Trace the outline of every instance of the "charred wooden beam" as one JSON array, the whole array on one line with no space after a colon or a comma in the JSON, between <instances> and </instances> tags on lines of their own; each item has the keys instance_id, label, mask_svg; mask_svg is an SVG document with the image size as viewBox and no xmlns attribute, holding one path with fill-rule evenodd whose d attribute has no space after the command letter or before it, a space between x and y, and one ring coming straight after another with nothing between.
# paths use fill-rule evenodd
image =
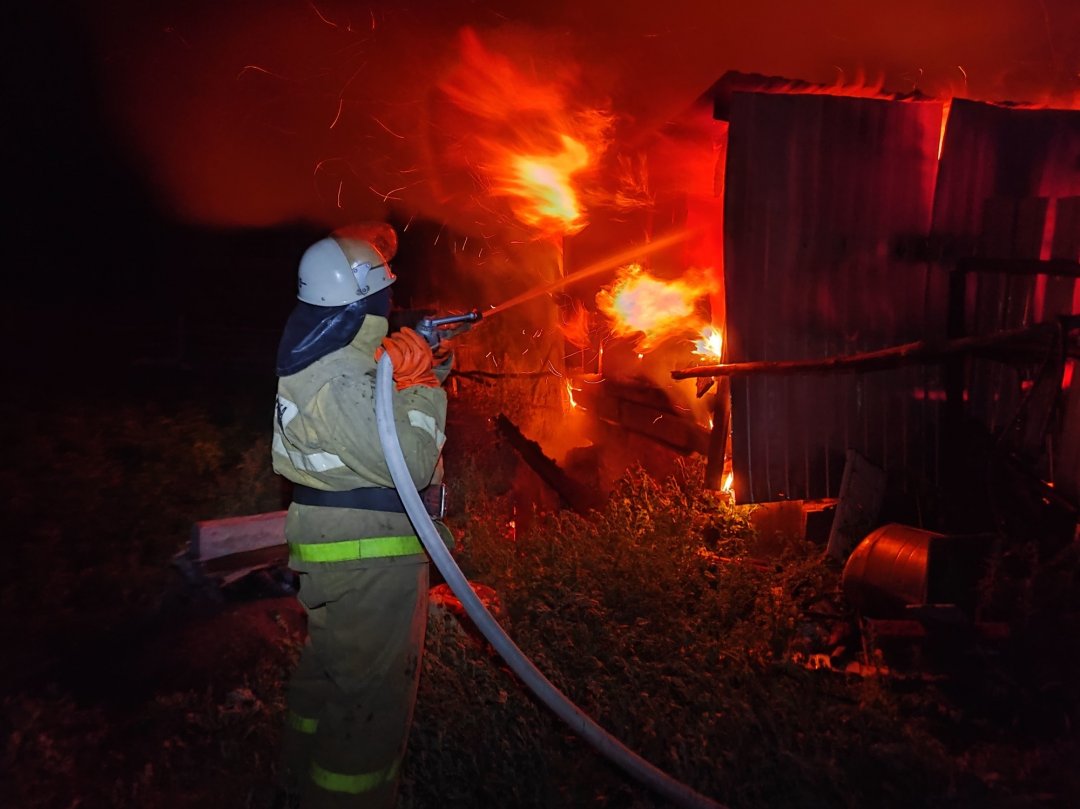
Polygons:
<instances>
[{"instance_id":1,"label":"charred wooden beam","mask_svg":"<svg viewBox=\"0 0 1080 809\"><path fill-rule=\"evenodd\" d=\"M1080 327L1080 315L1062 319L1064 324L1046 323L1001 332L994 334L959 338L942 342L930 341L917 341L873 351L814 360L770 361L757 361L693 367L670 372L673 379L766 375L770 374L785 375L844 372L866 372L892 369L911 364L938 362L954 356L967 353L983 355L992 358L1000 356L1002 350L1022 350L1024 354L1045 355L1060 328L1072 329Z\"/></svg>"},{"instance_id":2,"label":"charred wooden beam","mask_svg":"<svg viewBox=\"0 0 1080 809\"><path fill-rule=\"evenodd\" d=\"M580 514L585 514L601 505L598 492L588 490L568 475L550 458L543 451L538 443L526 437L514 423L502 413L495 418L496 429L515 449L528 466L554 491L568 508Z\"/></svg>"},{"instance_id":3,"label":"charred wooden beam","mask_svg":"<svg viewBox=\"0 0 1080 809\"><path fill-rule=\"evenodd\" d=\"M731 396L730 389L730 379L725 378L720 380L714 402L713 423L710 433L705 474L705 487L712 490L722 490L724 481L724 468L730 441Z\"/></svg>"},{"instance_id":4,"label":"charred wooden beam","mask_svg":"<svg viewBox=\"0 0 1080 809\"><path fill-rule=\"evenodd\" d=\"M669 394L644 379L626 380L604 379L602 384L587 384L576 390L575 398L583 409L602 422L633 433L685 456L696 453L706 455L710 439L708 429L696 423L688 409L672 403Z\"/></svg>"}]
</instances>

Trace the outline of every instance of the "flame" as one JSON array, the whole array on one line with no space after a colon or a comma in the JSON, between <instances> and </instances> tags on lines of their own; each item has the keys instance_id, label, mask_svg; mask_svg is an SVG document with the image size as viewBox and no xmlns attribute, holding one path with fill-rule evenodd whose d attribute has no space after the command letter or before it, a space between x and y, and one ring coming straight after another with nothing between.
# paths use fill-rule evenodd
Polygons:
<instances>
[{"instance_id":1,"label":"flame","mask_svg":"<svg viewBox=\"0 0 1080 809\"><path fill-rule=\"evenodd\" d=\"M569 380L565 383L568 399L571 409L576 409L580 407L574 397L574 392L580 390L573 387L571 382Z\"/></svg>"},{"instance_id":2,"label":"flame","mask_svg":"<svg viewBox=\"0 0 1080 809\"><path fill-rule=\"evenodd\" d=\"M700 356L716 360L718 363L722 358L723 340L723 336L721 331L712 326L705 326L701 331L701 337L695 340L693 353Z\"/></svg>"},{"instance_id":3,"label":"flame","mask_svg":"<svg viewBox=\"0 0 1080 809\"><path fill-rule=\"evenodd\" d=\"M573 312L564 323L560 325L560 329L567 341L578 348L584 348L590 346L589 311L576 300L573 306Z\"/></svg>"},{"instance_id":4,"label":"flame","mask_svg":"<svg viewBox=\"0 0 1080 809\"><path fill-rule=\"evenodd\" d=\"M623 268L611 288L601 290L596 298L599 309L613 320L613 333L623 336L638 333L642 335L635 346L639 352L645 351L678 334L700 327L703 318L697 312L697 303L715 289L708 272L692 272L677 280L667 281L656 278L636 263Z\"/></svg>"},{"instance_id":5,"label":"flame","mask_svg":"<svg viewBox=\"0 0 1080 809\"><path fill-rule=\"evenodd\" d=\"M774 93L810 95L835 95L853 97L896 99L901 94L885 91L886 76L882 72L870 78L861 67L857 68L852 76L848 77L839 66L834 66L837 72L833 83L818 83L795 79L789 79L777 76L762 76L755 74L740 74L736 76L732 89Z\"/></svg>"},{"instance_id":6,"label":"flame","mask_svg":"<svg viewBox=\"0 0 1080 809\"><path fill-rule=\"evenodd\" d=\"M495 190L512 198L514 210L521 221L542 229L553 226L564 232L574 232L584 227L585 221L571 178L590 164L590 153L582 142L565 134L559 134L562 148L558 153L517 156L509 156L509 176L497 174Z\"/></svg>"},{"instance_id":7,"label":"flame","mask_svg":"<svg viewBox=\"0 0 1080 809\"><path fill-rule=\"evenodd\" d=\"M469 169L479 177L485 191L506 201L515 220L546 235L574 234L586 226L585 180L607 148L612 120L610 113L570 101L581 93L565 72L519 69L507 56L489 51L471 29L465 28L461 38L461 64L439 86L456 106L473 116L461 145L462 154L469 154Z\"/></svg>"},{"instance_id":8,"label":"flame","mask_svg":"<svg viewBox=\"0 0 1080 809\"><path fill-rule=\"evenodd\" d=\"M734 476L732 471L728 471L724 478L721 487L721 491L726 492L731 492L733 489Z\"/></svg>"},{"instance_id":9,"label":"flame","mask_svg":"<svg viewBox=\"0 0 1080 809\"><path fill-rule=\"evenodd\" d=\"M937 158L941 159L949 114L951 110L952 98L950 97L943 102L942 109L942 113Z\"/></svg>"}]
</instances>

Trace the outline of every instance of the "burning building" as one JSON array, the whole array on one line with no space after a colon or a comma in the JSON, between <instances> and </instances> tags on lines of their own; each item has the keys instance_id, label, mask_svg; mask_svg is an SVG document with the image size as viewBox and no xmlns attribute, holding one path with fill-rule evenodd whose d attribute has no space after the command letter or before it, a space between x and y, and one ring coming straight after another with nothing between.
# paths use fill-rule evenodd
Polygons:
<instances>
[{"instance_id":1,"label":"burning building","mask_svg":"<svg viewBox=\"0 0 1080 809\"><path fill-rule=\"evenodd\" d=\"M1005 3L973 24L967 11L913 8L901 16L844 2L828 9L755 9L677 4L666 17L607 4L506 12L451 3L432 9L319 4L252 14L240 7L142 8L110 20L86 14L86 47L96 53L108 119L169 216L197 227L294 228L297 234L364 219L392 219L402 233L403 303L489 311L485 324L460 344L461 372L531 380L530 409L513 420L554 459L585 471L601 486L635 458L662 468L680 453L708 456L708 483L744 502L836 500L852 452L883 473L900 497L919 498L964 474L948 467L964 409L992 435L1011 435L1036 478L1075 498L1075 441L1052 402L1069 409L1072 366L1067 347L1051 373L967 354L904 362L888 369L827 375L768 364L835 362L925 341L932 345L1026 327L1076 312L1076 91L1070 4L1047 2L1040 16ZM181 230L154 283L191 301L194 284L243 287L269 260L246 255L240 268L217 242L200 252ZM292 269L284 236L270 246L283 285ZM189 311L181 316L187 342L212 329ZM267 308L266 341L272 340L281 305ZM734 71L742 64L783 79ZM202 318L220 330L221 310ZM700 367L739 366L713 375Z\"/></svg>"},{"instance_id":2,"label":"burning building","mask_svg":"<svg viewBox=\"0 0 1080 809\"><path fill-rule=\"evenodd\" d=\"M12 230L24 248L8 309L9 371L31 366L17 408L37 440L15 441L12 532L18 572L11 597L27 613L76 589L77 605L101 601L95 561L111 552L124 577L165 560L198 501L222 514L210 490L229 477L229 507L266 513L210 521L196 532L198 561L240 584L237 566L280 562L282 512L270 512L288 492L250 480L265 459L264 447L236 456L200 442L181 486L159 484L159 471L177 472L173 398L145 415L116 403L145 379L166 378L224 410L211 386L223 377L257 402L236 415L261 431L265 387L303 247L338 226L376 220L398 229L396 303L446 314L479 308L484 321L457 340L448 461L457 445L492 449L479 483L499 560L553 535L522 530L530 509L588 511L633 463L660 477L685 455L704 458L709 515L744 514L718 501L754 505L848 558L847 605L831 590L804 598L750 538L727 558L706 530L682 526L635 549L640 581L627 580L616 595L636 626L611 621L609 636L660 636L648 612L697 612L693 635L706 650L697 659L686 642L656 656L674 705L694 707L668 661L696 661L694 678L706 696L704 782L716 794L744 796L737 781L770 756L794 773L793 806L844 788L804 793L838 764L868 774L864 792L880 799L882 782L924 788L896 746L894 717L869 739L866 722L843 719L870 710L850 676L883 673L868 648L833 632L870 623L874 609L923 618L935 611L945 640L958 638L956 610L973 611L970 589L989 545L1074 565L1080 500L1076 319L1080 310L1080 17L1075 3L136 3L26 4L35 34L7 47L14 136ZM753 646L765 671L783 681L778 711L727 734L738 704L711 701L745 685L744 647ZM1005 718L1022 718L1034 705L1075 737L1068 666L1047 666ZM828 742L823 712L804 700L809 653L852 712L831 715L852 732L823 755L798 761L788 754ZM72 781L34 700L13 744L18 767ZM1045 612L998 631L1038 633L1052 657L1073 625ZM986 759L998 784L997 761L1013 754L1019 769L1037 765L1017 724L997 726L1018 743ZM729 645L706 645L736 625L717 621L713 596L747 598ZM1044 585L1021 558L1000 603ZM612 542L559 545L618 562L624 530ZM211 529L253 528L254 545L239 547L234 533L209 554ZM64 728L102 727L101 718L55 704ZM148 799L143 750L132 756L131 800ZM681 554L664 579L651 579L655 548ZM488 422L465 408L498 391L499 417ZM141 428L121 430L116 447L101 442L118 411ZM822 577L836 578L810 542L796 544ZM78 432L105 463L84 464L73 442ZM36 410L76 414L52 434ZM568 610L566 625L589 630L594 613ZM34 659L20 633L9 645L15 660ZM728 758L731 738L767 742ZM52 504L74 515L28 524ZM77 498L55 498L57 468ZM1056 580L1075 608L1075 576ZM773 649L765 627L782 627L787 640ZM171 509L159 505L164 488L184 496ZM770 727L792 727L791 744L771 738Z\"/></svg>"}]
</instances>

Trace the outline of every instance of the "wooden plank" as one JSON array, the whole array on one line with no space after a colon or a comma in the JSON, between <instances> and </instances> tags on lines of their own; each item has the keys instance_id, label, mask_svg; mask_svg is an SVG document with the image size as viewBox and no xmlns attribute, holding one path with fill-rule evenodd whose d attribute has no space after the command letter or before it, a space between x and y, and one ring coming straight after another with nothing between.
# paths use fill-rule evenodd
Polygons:
<instances>
[{"instance_id":1,"label":"wooden plank","mask_svg":"<svg viewBox=\"0 0 1080 809\"><path fill-rule=\"evenodd\" d=\"M740 377L764 375L787 375L882 371L908 364L937 362L952 355L977 352L981 355L998 356L1009 346L1012 354L1022 353L1034 357L1042 357L1058 329L1057 323L1042 323L991 334L962 337L942 343L922 340L858 354L806 360L746 362L699 366L671 371L672 379L683 379L720 376ZM1071 319L1065 326L1076 329L1075 319Z\"/></svg>"},{"instance_id":2,"label":"wooden plank","mask_svg":"<svg viewBox=\"0 0 1080 809\"><path fill-rule=\"evenodd\" d=\"M849 449L846 456L846 462L841 480L836 510L828 540L826 552L833 558L844 563L852 550L876 525L885 493L886 477L884 471L870 463L858 452Z\"/></svg>"},{"instance_id":3,"label":"wooden plank","mask_svg":"<svg viewBox=\"0 0 1080 809\"><path fill-rule=\"evenodd\" d=\"M229 555L251 551L275 545L285 545L284 527L287 510L202 521L193 524L188 554L191 559L201 562Z\"/></svg>"},{"instance_id":4,"label":"wooden plank","mask_svg":"<svg viewBox=\"0 0 1080 809\"><path fill-rule=\"evenodd\" d=\"M510 443L519 454L523 460L552 491L556 493L566 506L580 514L587 514L589 510L600 507L603 496L600 492L583 486L572 478L545 454L538 443L526 437L517 426L502 413L495 418L495 426L498 433Z\"/></svg>"}]
</instances>

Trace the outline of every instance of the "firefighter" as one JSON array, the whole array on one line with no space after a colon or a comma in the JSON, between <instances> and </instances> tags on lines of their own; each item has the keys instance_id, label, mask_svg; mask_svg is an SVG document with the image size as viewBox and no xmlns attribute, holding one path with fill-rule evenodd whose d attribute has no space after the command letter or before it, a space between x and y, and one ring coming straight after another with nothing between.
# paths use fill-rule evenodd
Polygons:
<instances>
[{"instance_id":1,"label":"firefighter","mask_svg":"<svg viewBox=\"0 0 1080 809\"><path fill-rule=\"evenodd\" d=\"M298 302L286 323L277 358L278 383L272 452L274 470L294 484L285 527L291 567L299 577L298 597L307 614L308 638L287 690L287 715L282 748L283 789L303 807L393 807L417 691L426 625L429 581L428 559L396 492L382 452L376 426L375 379L377 360L385 350L393 361L395 423L414 485L429 492L441 487L447 399L441 384L450 370L450 357L438 364L424 338L408 327L387 336L393 275L388 261L396 250L396 236L387 225L374 230L342 229L308 247L300 260Z\"/></svg>"}]
</instances>

